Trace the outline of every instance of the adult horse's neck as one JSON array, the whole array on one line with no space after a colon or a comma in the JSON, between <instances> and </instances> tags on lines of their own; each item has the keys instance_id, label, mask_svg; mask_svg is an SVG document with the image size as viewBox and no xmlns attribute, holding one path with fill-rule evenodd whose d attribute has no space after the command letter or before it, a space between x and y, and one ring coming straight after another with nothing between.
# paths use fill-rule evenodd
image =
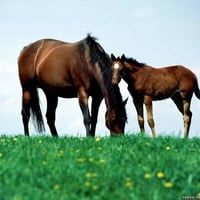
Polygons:
<instances>
[{"instance_id":1,"label":"adult horse's neck","mask_svg":"<svg viewBox=\"0 0 200 200\"><path fill-rule=\"evenodd\" d=\"M120 121L122 120L126 121L126 115L125 106L122 100L122 97L118 85L112 85L112 72L111 68L112 60L100 45L100 44L95 41L95 38L92 38L89 34L88 36L85 40L86 48L87 49L89 54L87 60L89 60L89 64L94 77L98 83L104 97L107 110L115 110L116 115L115 117L120 119Z\"/></svg>"},{"instance_id":2,"label":"adult horse's neck","mask_svg":"<svg viewBox=\"0 0 200 200\"><path fill-rule=\"evenodd\" d=\"M106 53L99 43L96 42L96 39L88 35L85 41L86 46L89 51L89 62L92 69L91 71L92 71L94 77L98 83L104 97L107 108L110 107L111 102L110 101L112 89L111 76L112 78L111 64L112 62L110 58Z\"/></svg>"},{"instance_id":3,"label":"adult horse's neck","mask_svg":"<svg viewBox=\"0 0 200 200\"><path fill-rule=\"evenodd\" d=\"M105 99L105 103L108 109L109 108L114 104L113 100L115 92L116 89L113 86L111 81L112 71L110 70L111 68L111 61L107 60L107 65L108 67L103 66L101 62L98 61L96 65L95 66L96 71L94 73L95 78L98 83L99 83L99 88L100 86L103 95Z\"/></svg>"}]
</instances>

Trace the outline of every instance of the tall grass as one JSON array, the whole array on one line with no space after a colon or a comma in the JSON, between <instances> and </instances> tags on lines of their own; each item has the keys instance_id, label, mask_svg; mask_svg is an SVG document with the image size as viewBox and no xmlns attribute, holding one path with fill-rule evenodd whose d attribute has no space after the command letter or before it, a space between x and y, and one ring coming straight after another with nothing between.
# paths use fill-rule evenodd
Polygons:
<instances>
[{"instance_id":1,"label":"tall grass","mask_svg":"<svg viewBox=\"0 0 200 200\"><path fill-rule=\"evenodd\" d=\"M49 137L25 137L21 136L13 137L6 137L0 137L0 200L39 200L43 199L54 200L78 199L83 200L90 199L94 200L121 199L125 200L134 199L156 200L167 199L180 199L185 196L189 195L195 197L200 196L200 138L195 138L187 140L171 137L160 137L155 139L139 136L129 136L113 138L71 138L65 137L56 139Z\"/></svg>"}]
</instances>

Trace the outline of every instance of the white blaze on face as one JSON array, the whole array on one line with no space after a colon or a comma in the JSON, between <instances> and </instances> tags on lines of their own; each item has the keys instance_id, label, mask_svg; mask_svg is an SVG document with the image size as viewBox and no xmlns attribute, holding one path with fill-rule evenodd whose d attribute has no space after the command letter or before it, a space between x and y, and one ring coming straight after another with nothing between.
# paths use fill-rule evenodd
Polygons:
<instances>
[{"instance_id":1,"label":"white blaze on face","mask_svg":"<svg viewBox=\"0 0 200 200\"><path fill-rule=\"evenodd\" d=\"M114 65L114 69L119 69L119 67L120 67L118 63L115 63Z\"/></svg>"}]
</instances>

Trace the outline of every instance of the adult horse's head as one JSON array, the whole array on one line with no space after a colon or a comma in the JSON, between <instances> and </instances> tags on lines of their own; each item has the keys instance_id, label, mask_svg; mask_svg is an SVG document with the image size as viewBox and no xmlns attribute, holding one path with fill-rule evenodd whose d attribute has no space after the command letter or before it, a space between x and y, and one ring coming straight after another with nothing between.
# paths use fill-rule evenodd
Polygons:
<instances>
[{"instance_id":1,"label":"adult horse's head","mask_svg":"<svg viewBox=\"0 0 200 200\"><path fill-rule=\"evenodd\" d=\"M115 103L113 103L114 107L112 107L108 108L105 115L106 121L106 125L108 129L109 129L112 136L116 136L119 135L124 134L125 124L127 120L126 109L125 111L125 106L127 102L128 98L126 100L122 101L121 99L121 95L114 95L116 94L120 94L116 91L119 91L119 89L118 85L113 85L113 93L116 93L113 95L117 98Z\"/></svg>"},{"instance_id":2,"label":"adult horse's head","mask_svg":"<svg viewBox=\"0 0 200 200\"><path fill-rule=\"evenodd\" d=\"M111 53L112 64L111 68L112 72L112 84L114 84L114 85L119 83L121 79L121 72L123 68L123 64L122 59L119 58L121 57L117 57L117 58L112 54Z\"/></svg>"},{"instance_id":3,"label":"adult horse's head","mask_svg":"<svg viewBox=\"0 0 200 200\"><path fill-rule=\"evenodd\" d=\"M105 115L106 119L106 125L109 130L110 130L111 134L112 135L116 135L123 134L124 132L125 124L127 120L126 111L125 109L126 99L123 103L122 98L118 85L113 85L112 82L112 72L111 67L112 61L108 55L100 45L100 44L96 42L94 38L89 35L88 36L86 40L86 41L89 51L90 64L95 78L98 83L104 97L107 110Z\"/></svg>"}]
</instances>

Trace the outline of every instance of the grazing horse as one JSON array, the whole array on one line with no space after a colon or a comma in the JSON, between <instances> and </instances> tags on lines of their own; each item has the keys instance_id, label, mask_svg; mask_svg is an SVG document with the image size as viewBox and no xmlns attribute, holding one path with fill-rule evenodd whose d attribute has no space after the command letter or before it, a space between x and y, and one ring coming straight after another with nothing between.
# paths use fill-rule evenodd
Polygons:
<instances>
[{"instance_id":1,"label":"grazing horse","mask_svg":"<svg viewBox=\"0 0 200 200\"><path fill-rule=\"evenodd\" d=\"M28 126L30 115L38 132L44 132L44 125L39 103L37 88L41 88L46 96L47 106L46 116L48 125L53 136L58 136L58 135L55 125L55 113L58 101L58 97L69 98L77 97L83 116L83 120L86 130L86 136L95 136L95 131L99 107L102 100L104 97L107 110L105 115L107 127L113 135L123 134L126 120L125 102L123 102L119 87L113 86L111 82L112 75L111 66L112 62L110 58L106 53L99 43L97 43L95 38L89 35L84 39L74 43L68 43L52 39L41 39L25 47L21 52L18 59L18 65L19 77L22 89L22 119L24 127L24 131L25 135L29 135ZM90 114L88 106L88 99L90 95L92 97L91 114ZM68 108L68 112L70 112L70 108Z\"/></svg>"},{"instance_id":2,"label":"grazing horse","mask_svg":"<svg viewBox=\"0 0 200 200\"><path fill-rule=\"evenodd\" d=\"M183 116L184 128L184 137L187 138L189 133L190 124L191 124L192 113L190 110L190 105L193 92L195 93L196 97L200 99L200 91L198 85L197 79L193 72L186 68L182 66L178 65L159 68L155 68L139 62L131 58L127 58L123 55L119 58L116 58L112 53L111 58L113 62L112 67L112 83L117 84L122 77L128 85L128 90L132 96L134 105L135 105L138 117L138 122L140 127L140 131L144 133L143 105L144 102L146 108L147 114L147 118L153 137L157 136L156 135L154 124L152 106L152 100L160 100L168 98L172 99Z\"/></svg>"}]
</instances>

